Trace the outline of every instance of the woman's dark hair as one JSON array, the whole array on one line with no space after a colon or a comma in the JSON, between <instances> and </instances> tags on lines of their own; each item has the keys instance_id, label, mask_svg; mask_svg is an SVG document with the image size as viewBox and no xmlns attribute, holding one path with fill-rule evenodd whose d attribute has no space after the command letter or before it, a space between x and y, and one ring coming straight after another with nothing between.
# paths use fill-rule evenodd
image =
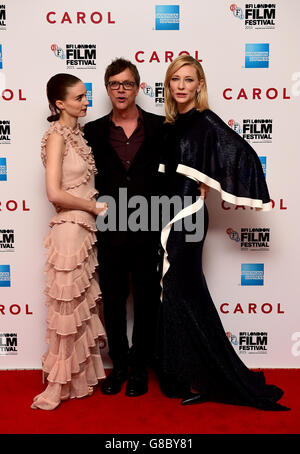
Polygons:
<instances>
[{"instance_id":1,"label":"woman's dark hair","mask_svg":"<svg viewBox=\"0 0 300 454\"><path fill-rule=\"evenodd\" d=\"M64 100L66 96L67 92L67 88L75 85L82 80L70 74L60 73L62 74L57 74L50 78L47 84L47 88L46 90L49 103L49 107L52 113L53 114L46 119L50 122L56 121L60 118L60 111L56 105L56 100Z\"/></svg>"},{"instance_id":2,"label":"woman's dark hair","mask_svg":"<svg viewBox=\"0 0 300 454\"><path fill-rule=\"evenodd\" d=\"M128 68L131 72L134 78L134 79L137 86L138 88L140 84L140 78L139 73L136 66L128 60L127 60L123 58L118 58L114 60L113 60L111 64L106 68L106 70L104 78L105 86L107 86L110 77L114 76L122 72Z\"/></svg>"}]
</instances>

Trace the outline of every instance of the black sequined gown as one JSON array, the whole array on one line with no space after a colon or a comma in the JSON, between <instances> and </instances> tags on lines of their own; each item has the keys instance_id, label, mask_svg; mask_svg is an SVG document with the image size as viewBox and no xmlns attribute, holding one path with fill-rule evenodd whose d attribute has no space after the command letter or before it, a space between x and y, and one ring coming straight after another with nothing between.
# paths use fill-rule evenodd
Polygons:
<instances>
[{"instance_id":1,"label":"black sequined gown","mask_svg":"<svg viewBox=\"0 0 300 454\"><path fill-rule=\"evenodd\" d=\"M170 397L186 397L191 387L201 393L207 395L207 400L254 407L266 410L288 410L276 402L284 395L282 390L275 386L266 384L263 372L255 372L248 369L236 353L225 333L219 316L210 295L202 269L202 251L208 224L207 207L203 203L204 235L202 240L194 242L186 241L186 230L175 231L173 224L165 245L168 268L162 279L162 299L160 311L158 352L160 368L160 382L163 393ZM203 181L220 192L222 198L233 203L250 205L263 209L270 209L270 200L260 161L253 149L215 114L210 109L201 113L194 109L179 116L174 125L165 125L162 159L160 169L163 174L165 193L169 196L191 196L195 202L199 196L199 181Z\"/></svg>"}]
</instances>

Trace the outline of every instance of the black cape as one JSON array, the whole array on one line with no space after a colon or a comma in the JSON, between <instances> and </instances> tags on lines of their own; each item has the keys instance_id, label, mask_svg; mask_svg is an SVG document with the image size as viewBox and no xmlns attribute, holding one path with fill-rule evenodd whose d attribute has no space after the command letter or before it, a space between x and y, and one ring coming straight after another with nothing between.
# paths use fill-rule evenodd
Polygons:
<instances>
[{"instance_id":1,"label":"black cape","mask_svg":"<svg viewBox=\"0 0 300 454\"><path fill-rule=\"evenodd\" d=\"M162 229L162 241L164 260L168 265L162 272L162 301L160 306L159 323L158 355L161 389L169 397L186 397L192 388L205 396L207 400L250 406L266 410L288 410L276 402L284 395L282 390L276 386L266 384L263 372L256 372L249 370L236 353L225 333L219 316L210 295L202 268L202 251L208 226L208 214L206 206L202 203L204 231L203 239L193 242L187 242L185 229L176 231L174 223ZM199 200L199 180L219 191L223 199L240 205L244 204L265 210L272 208L260 160L253 149L215 114L210 109L200 113L194 109L186 114L180 115L173 125L166 124L165 130L160 170L163 174L165 193L169 196L192 197L194 208Z\"/></svg>"}]
</instances>

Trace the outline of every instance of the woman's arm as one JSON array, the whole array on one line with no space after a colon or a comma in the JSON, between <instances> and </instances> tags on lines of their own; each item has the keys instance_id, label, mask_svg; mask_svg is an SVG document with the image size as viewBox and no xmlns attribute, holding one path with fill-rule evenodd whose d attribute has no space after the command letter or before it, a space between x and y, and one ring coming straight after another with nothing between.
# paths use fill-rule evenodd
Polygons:
<instances>
[{"instance_id":1,"label":"woman's arm","mask_svg":"<svg viewBox=\"0 0 300 454\"><path fill-rule=\"evenodd\" d=\"M96 208L96 200L88 200L74 196L68 193L61 188L62 170L63 154L64 156L65 146L63 136L55 132L53 132L48 139L46 147L47 158L46 165L46 190L49 201L55 206L65 209L74 209L89 212L96 216L106 210L107 204L98 204Z\"/></svg>"}]
</instances>

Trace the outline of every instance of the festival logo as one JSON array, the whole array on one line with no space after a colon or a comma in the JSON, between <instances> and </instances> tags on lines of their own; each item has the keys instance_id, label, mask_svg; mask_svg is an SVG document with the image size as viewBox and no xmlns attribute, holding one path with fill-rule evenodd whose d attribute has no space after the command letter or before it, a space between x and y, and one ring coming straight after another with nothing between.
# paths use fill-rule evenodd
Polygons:
<instances>
[{"instance_id":1,"label":"festival logo","mask_svg":"<svg viewBox=\"0 0 300 454\"><path fill-rule=\"evenodd\" d=\"M0 30L6 30L6 6L2 4L1 6L0 4Z\"/></svg>"},{"instance_id":2,"label":"festival logo","mask_svg":"<svg viewBox=\"0 0 300 454\"><path fill-rule=\"evenodd\" d=\"M266 156L260 156L259 158L261 163L265 178L266 178L266 158L267 160Z\"/></svg>"},{"instance_id":3,"label":"festival logo","mask_svg":"<svg viewBox=\"0 0 300 454\"><path fill-rule=\"evenodd\" d=\"M226 211L234 210L238 211L253 210L256 208L243 205L238 205L232 206L228 203L224 201L221 201L221 208ZM281 198L277 200L276 201L272 199L270 200L272 208L273 209L275 208L281 210L285 210L289 209L287 204L286 199Z\"/></svg>"},{"instance_id":4,"label":"festival logo","mask_svg":"<svg viewBox=\"0 0 300 454\"><path fill-rule=\"evenodd\" d=\"M197 61L202 62L203 60L199 58L201 53L197 50L193 51L195 52L191 52L184 50L180 50L182 51L175 52L168 50L161 52L154 50L150 53L150 56L145 55L145 51L139 50L135 53L134 58L137 63L142 63L146 62L151 63L155 62L159 63L163 62L167 63L171 63L177 56L182 55L190 55L194 57Z\"/></svg>"},{"instance_id":5,"label":"festival logo","mask_svg":"<svg viewBox=\"0 0 300 454\"><path fill-rule=\"evenodd\" d=\"M219 310L221 314L234 314L232 315L239 314L237 315L244 314L256 315L259 314L285 314L285 310L281 306L280 302L273 303L269 302L265 302L261 304L254 302L246 303L242 303L238 302L238 303L226 301L220 304Z\"/></svg>"},{"instance_id":6,"label":"festival logo","mask_svg":"<svg viewBox=\"0 0 300 454\"><path fill-rule=\"evenodd\" d=\"M269 251L270 247L269 245L270 241L270 228L263 228L259 227L255 228L248 228L242 227L239 232L231 228L227 228L226 232L230 239L240 245L240 251Z\"/></svg>"},{"instance_id":7,"label":"festival logo","mask_svg":"<svg viewBox=\"0 0 300 454\"><path fill-rule=\"evenodd\" d=\"M245 46L245 68L269 68L269 43L246 43Z\"/></svg>"},{"instance_id":8,"label":"festival logo","mask_svg":"<svg viewBox=\"0 0 300 454\"><path fill-rule=\"evenodd\" d=\"M46 19L49 24L58 24L56 23L63 24L84 24L88 23L97 24L101 24L105 23L110 24L115 24L115 21L112 16L111 12L102 13L98 11L95 11L89 14L82 11L78 11L75 13L68 13L67 11L61 16L57 17L57 13L55 11L51 11L46 14Z\"/></svg>"},{"instance_id":9,"label":"festival logo","mask_svg":"<svg viewBox=\"0 0 300 454\"><path fill-rule=\"evenodd\" d=\"M261 3L257 4L253 3L246 3L244 10L239 6L235 4L230 4L230 10L235 18L239 19L244 25L246 29L262 29L260 30L269 29L275 29L276 9L276 4L268 3Z\"/></svg>"},{"instance_id":10,"label":"festival logo","mask_svg":"<svg viewBox=\"0 0 300 454\"><path fill-rule=\"evenodd\" d=\"M17 334L15 333L0 333L0 356L9 355L16 355L18 354L18 350L17 346L18 346Z\"/></svg>"},{"instance_id":11,"label":"festival logo","mask_svg":"<svg viewBox=\"0 0 300 454\"><path fill-rule=\"evenodd\" d=\"M155 30L179 30L180 22L180 18L179 5L156 5L155 10Z\"/></svg>"},{"instance_id":12,"label":"festival logo","mask_svg":"<svg viewBox=\"0 0 300 454\"><path fill-rule=\"evenodd\" d=\"M4 202L0 200L0 212L3 211L7 211L11 212L16 211L23 211L23 212L27 211L31 211L26 200L19 201L13 200L8 200L4 201ZM1 180L1 163L0 165L0 182Z\"/></svg>"},{"instance_id":13,"label":"festival logo","mask_svg":"<svg viewBox=\"0 0 300 454\"><path fill-rule=\"evenodd\" d=\"M264 264L262 263L257 264L253 263L250 263L246 264L241 264L241 285L244 286L260 286L264 285Z\"/></svg>"},{"instance_id":14,"label":"festival logo","mask_svg":"<svg viewBox=\"0 0 300 454\"><path fill-rule=\"evenodd\" d=\"M228 87L223 90L222 95L225 100L256 100L260 101L280 99L281 100L290 100L291 98L288 92L286 87L279 89L274 87L266 88L268 89L254 88L250 89L240 88L235 91L232 87Z\"/></svg>"},{"instance_id":15,"label":"festival logo","mask_svg":"<svg viewBox=\"0 0 300 454\"><path fill-rule=\"evenodd\" d=\"M22 89L18 89L17 93L10 89L5 89L1 92L0 93L0 102L1 100L6 101L11 101L14 99L18 100L19 101L26 101L27 99L27 98L23 96Z\"/></svg>"},{"instance_id":16,"label":"festival logo","mask_svg":"<svg viewBox=\"0 0 300 454\"><path fill-rule=\"evenodd\" d=\"M15 245L14 229L0 229L0 252L14 252L15 248L14 243Z\"/></svg>"},{"instance_id":17,"label":"festival logo","mask_svg":"<svg viewBox=\"0 0 300 454\"><path fill-rule=\"evenodd\" d=\"M0 44L0 69L3 69L3 55L2 44Z\"/></svg>"},{"instance_id":18,"label":"festival logo","mask_svg":"<svg viewBox=\"0 0 300 454\"><path fill-rule=\"evenodd\" d=\"M86 94L87 99L89 102L88 107L92 107L93 105L93 100L92 87L92 83L84 83L85 86L87 91Z\"/></svg>"},{"instance_id":19,"label":"festival logo","mask_svg":"<svg viewBox=\"0 0 300 454\"><path fill-rule=\"evenodd\" d=\"M10 265L0 265L0 287L10 287L11 285L10 269Z\"/></svg>"},{"instance_id":20,"label":"festival logo","mask_svg":"<svg viewBox=\"0 0 300 454\"><path fill-rule=\"evenodd\" d=\"M7 165L6 158L0 158L0 181L7 181Z\"/></svg>"},{"instance_id":21,"label":"festival logo","mask_svg":"<svg viewBox=\"0 0 300 454\"><path fill-rule=\"evenodd\" d=\"M17 316L22 315L20 316L27 315L33 315L33 313L30 308L29 304L25 304L25 307L18 304L4 304L0 303L0 317L5 316Z\"/></svg>"},{"instance_id":22,"label":"festival logo","mask_svg":"<svg viewBox=\"0 0 300 454\"><path fill-rule=\"evenodd\" d=\"M96 69L96 44L66 44L64 48L59 46L56 44L52 44L51 49L55 56L62 60L65 60L67 70L68 69Z\"/></svg>"},{"instance_id":23,"label":"festival logo","mask_svg":"<svg viewBox=\"0 0 300 454\"><path fill-rule=\"evenodd\" d=\"M144 94L145 95L153 99L155 103L155 106L162 106L164 103L164 86L163 82L155 82L154 88L150 85L145 82L142 82L140 86L141 89Z\"/></svg>"},{"instance_id":24,"label":"festival logo","mask_svg":"<svg viewBox=\"0 0 300 454\"><path fill-rule=\"evenodd\" d=\"M10 144L11 142L11 138L10 136L11 132L10 125L10 120L0 120L0 144Z\"/></svg>"},{"instance_id":25,"label":"festival logo","mask_svg":"<svg viewBox=\"0 0 300 454\"><path fill-rule=\"evenodd\" d=\"M253 354L267 354L268 338L268 332L239 332L238 337L230 332L226 332L227 337L233 346L237 349L240 354L246 353Z\"/></svg>"},{"instance_id":26,"label":"festival logo","mask_svg":"<svg viewBox=\"0 0 300 454\"><path fill-rule=\"evenodd\" d=\"M261 119L263 118L255 119L250 119L248 118L241 121L237 121L234 119L230 119L227 124L236 132L240 135L246 140L250 143L272 143L273 123L273 119Z\"/></svg>"}]
</instances>

